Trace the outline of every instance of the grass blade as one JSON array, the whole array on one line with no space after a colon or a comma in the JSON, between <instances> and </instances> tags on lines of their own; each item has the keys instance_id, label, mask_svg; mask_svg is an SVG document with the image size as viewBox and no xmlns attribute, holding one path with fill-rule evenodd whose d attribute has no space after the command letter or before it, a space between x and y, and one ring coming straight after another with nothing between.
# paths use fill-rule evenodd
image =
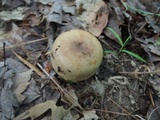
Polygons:
<instances>
[{"instance_id":1,"label":"grass blade","mask_svg":"<svg viewBox=\"0 0 160 120\"><path fill-rule=\"evenodd\" d=\"M117 39L121 46L124 46L123 43L122 39L120 37L116 32L114 29L108 27L108 30L112 32Z\"/></svg>"},{"instance_id":2,"label":"grass blade","mask_svg":"<svg viewBox=\"0 0 160 120\"><path fill-rule=\"evenodd\" d=\"M123 48L124 50L124 48L128 42L131 38L131 36L128 36L123 45L123 47L122 45L119 51L121 51Z\"/></svg>"},{"instance_id":3,"label":"grass blade","mask_svg":"<svg viewBox=\"0 0 160 120\"><path fill-rule=\"evenodd\" d=\"M109 54L113 54L117 56L117 53L110 50L105 50L104 53Z\"/></svg>"},{"instance_id":4,"label":"grass blade","mask_svg":"<svg viewBox=\"0 0 160 120\"><path fill-rule=\"evenodd\" d=\"M125 46L131 38L131 36L128 36L123 45Z\"/></svg>"},{"instance_id":5,"label":"grass blade","mask_svg":"<svg viewBox=\"0 0 160 120\"><path fill-rule=\"evenodd\" d=\"M154 14L154 13L142 10L129 6L126 7L131 11L136 12L137 12L142 15L146 16L149 15L153 15L160 16L160 14Z\"/></svg>"},{"instance_id":6,"label":"grass blade","mask_svg":"<svg viewBox=\"0 0 160 120\"><path fill-rule=\"evenodd\" d=\"M136 54L130 51L126 50L122 50L120 51L126 53L130 55L143 62L146 63L146 62L143 58Z\"/></svg>"},{"instance_id":7,"label":"grass blade","mask_svg":"<svg viewBox=\"0 0 160 120\"><path fill-rule=\"evenodd\" d=\"M118 59L118 55L117 52L115 52L111 50L105 50L104 53L106 58L109 54L110 55L114 57L114 58Z\"/></svg>"}]
</instances>

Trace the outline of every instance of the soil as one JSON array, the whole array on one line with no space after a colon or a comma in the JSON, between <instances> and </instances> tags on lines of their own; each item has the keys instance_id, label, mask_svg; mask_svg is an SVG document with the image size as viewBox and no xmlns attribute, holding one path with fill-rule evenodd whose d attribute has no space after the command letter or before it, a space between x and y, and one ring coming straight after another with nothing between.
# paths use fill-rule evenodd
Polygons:
<instances>
[{"instance_id":1,"label":"soil","mask_svg":"<svg viewBox=\"0 0 160 120\"><path fill-rule=\"evenodd\" d=\"M59 2L55 2L53 6L48 2L47 4L43 1L27 3L27 0L20 1L16 0L18 4L9 5L6 0L2 0L3 2L0 1L0 30L0 63L4 64L0 68L0 69L1 109L0 114L3 120L13 119L18 120L17 116L23 118L23 113L26 113L24 119L28 120L32 119L37 120L49 120L53 119L52 113L55 109L60 118L64 110L68 110L70 114L70 119L74 120L78 119L83 120L152 120L160 120L160 94L159 96L160 88L160 76L159 71L160 65L159 42L160 38L159 21L159 14L155 9L160 5L158 0L153 0L153 5L148 5L146 1L142 0L134 2L132 1L112 1L104 0L103 5L100 10L94 21L97 28L91 28L87 26L90 19L84 20L85 17L81 16L83 12L89 12L86 14L93 15L92 10L85 8L85 4L79 3L79 8L77 8L77 3L67 0L62 0L65 7L70 6L66 11L59 6L61 6ZM99 70L90 78L86 80L74 83L74 82L64 80L56 73L52 67L49 53L52 45L60 33L76 28L88 31L91 29L102 45L104 53L103 59ZM128 36L131 36L131 38L124 47L123 50L127 50L136 54L145 60L145 62L139 59L132 54L128 54L120 50L122 46L113 33L108 31L108 27L115 29L116 33L121 37L124 43ZM19 6L32 8L23 13L26 13L15 17L7 13L6 17L1 15L2 11L12 11L19 7ZM42 107L37 109L41 113L35 113L38 111L28 112L37 105L41 105L47 101L55 101L55 106ZM127 9L125 5L129 5L138 9ZM78 15L81 21L85 21L82 25L76 18ZM48 8L49 10L52 6L52 13L47 13ZM102 22L103 24L98 27L98 22ZM25 73L32 69L33 73ZM72 11L72 7L79 12ZM151 6L151 11L147 8ZM17 76L21 77L19 81ZM105 11L101 9L105 7ZM47 111L43 111L44 107ZM136 10L141 8L141 11ZM55 18L52 22L52 17ZM8 17L9 15L14 18ZM143 12L147 10L149 12ZM82 28L86 25L86 28ZM60 107L61 111L58 111ZM64 116L63 120L66 120ZM49 15L46 19L47 14Z\"/></svg>"}]
</instances>

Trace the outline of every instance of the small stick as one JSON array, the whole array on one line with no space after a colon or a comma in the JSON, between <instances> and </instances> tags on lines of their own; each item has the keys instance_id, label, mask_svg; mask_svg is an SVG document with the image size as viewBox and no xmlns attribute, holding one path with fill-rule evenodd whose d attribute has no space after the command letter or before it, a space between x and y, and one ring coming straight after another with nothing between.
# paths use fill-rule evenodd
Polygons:
<instances>
[{"instance_id":1,"label":"small stick","mask_svg":"<svg viewBox=\"0 0 160 120\"><path fill-rule=\"evenodd\" d=\"M134 75L137 74L153 74L160 73L160 70L156 70L156 71L143 72L120 72L118 73L123 74Z\"/></svg>"},{"instance_id":2,"label":"small stick","mask_svg":"<svg viewBox=\"0 0 160 120\"><path fill-rule=\"evenodd\" d=\"M111 101L122 110L126 113L131 116L137 120L138 119L131 114L131 113L126 110L113 100L109 97L107 95L107 98Z\"/></svg>"},{"instance_id":3,"label":"small stick","mask_svg":"<svg viewBox=\"0 0 160 120\"><path fill-rule=\"evenodd\" d=\"M41 41L46 40L47 40L47 37L44 37L44 38L33 40L28 42L24 42L19 44L13 45L6 47L4 48L9 49L23 45L29 44ZM0 47L0 51L2 49L4 49Z\"/></svg>"},{"instance_id":4,"label":"small stick","mask_svg":"<svg viewBox=\"0 0 160 120\"><path fill-rule=\"evenodd\" d=\"M37 64L40 68L47 76L48 77L50 78L59 89L59 90L69 97L70 97L70 100L69 100L73 105L73 102L76 103L77 106L82 110L84 109L79 105L81 104L78 104L76 100L64 89L55 81L57 80L55 80L47 73L45 69L43 69L41 65L38 63Z\"/></svg>"},{"instance_id":5,"label":"small stick","mask_svg":"<svg viewBox=\"0 0 160 120\"><path fill-rule=\"evenodd\" d=\"M4 63L4 67L6 67L6 55L5 46L5 42L3 42L3 51Z\"/></svg>"}]
</instances>

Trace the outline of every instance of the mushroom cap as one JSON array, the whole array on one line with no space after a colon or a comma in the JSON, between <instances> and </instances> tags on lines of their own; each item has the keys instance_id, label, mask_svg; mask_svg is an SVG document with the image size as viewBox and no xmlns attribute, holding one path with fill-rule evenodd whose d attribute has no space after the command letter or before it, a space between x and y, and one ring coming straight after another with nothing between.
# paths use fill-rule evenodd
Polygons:
<instances>
[{"instance_id":1,"label":"mushroom cap","mask_svg":"<svg viewBox=\"0 0 160 120\"><path fill-rule=\"evenodd\" d=\"M103 50L101 45L97 38L85 31L81 30L70 30L72 31L65 32L58 36L54 42L54 43L51 50L51 62L54 69L57 74L63 78L63 79L68 80L75 82L80 81L87 79L93 75L94 74L95 74L99 67L101 63L103 55Z\"/></svg>"}]
</instances>

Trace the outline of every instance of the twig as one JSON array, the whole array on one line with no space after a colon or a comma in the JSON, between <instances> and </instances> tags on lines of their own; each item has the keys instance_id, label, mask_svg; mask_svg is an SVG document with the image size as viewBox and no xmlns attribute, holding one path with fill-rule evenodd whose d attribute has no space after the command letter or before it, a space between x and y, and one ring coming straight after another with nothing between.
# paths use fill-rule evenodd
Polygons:
<instances>
[{"instance_id":1,"label":"twig","mask_svg":"<svg viewBox=\"0 0 160 120\"><path fill-rule=\"evenodd\" d=\"M95 109L91 109L93 110L102 112L106 112L107 113L121 115L126 116L130 116L136 119L137 120L138 120L136 117L140 118L141 120L145 120L145 119L138 115L133 115L125 113L121 113L112 111L105 110Z\"/></svg>"},{"instance_id":2,"label":"twig","mask_svg":"<svg viewBox=\"0 0 160 120\"><path fill-rule=\"evenodd\" d=\"M3 44L3 51L4 63L4 67L6 67L6 50L5 52L6 46L4 45L6 45L4 41Z\"/></svg>"},{"instance_id":3,"label":"twig","mask_svg":"<svg viewBox=\"0 0 160 120\"><path fill-rule=\"evenodd\" d=\"M33 65L31 63L24 59L16 53L13 51L12 51L20 61L24 63L24 64L30 68L35 72L41 77L44 78L44 74L38 69Z\"/></svg>"},{"instance_id":4,"label":"twig","mask_svg":"<svg viewBox=\"0 0 160 120\"><path fill-rule=\"evenodd\" d=\"M160 108L160 106L157 106L150 114L148 118L148 120L150 120L151 117L154 112L159 108Z\"/></svg>"},{"instance_id":5,"label":"twig","mask_svg":"<svg viewBox=\"0 0 160 120\"><path fill-rule=\"evenodd\" d=\"M6 47L5 46L6 49L10 49L16 47L23 45L29 44L41 41L46 40L47 40L47 37L44 37L44 38L33 40L28 42L24 42L19 44L13 45ZM0 46L0 50L4 49L1 47Z\"/></svg>"},{"instance_id":6,"label":"twig","mask_svg":"<svg viewBox=\"0 0 160 120\"><path fill-rule=\"evenodd\" d=\"M137 120L137 118L135 117L129 112L122 107L109 97L107 95L107 99L108 98L116 105L122 110L127 113L127 114L131 116Z\"/></svg>"},{"instance_id":7,"label":"twig","mask_svg":"<svg viewBox=\"0 0 160 120\"><path fill-rule=\"evenodd\" d=\"M155 105L152 94L151 93L151 89L149 89L149 94L151 102L154 108L155 108Z\"/></svg>"},{"instance_id":8,"label":"twig","mask_svg":"<svg viewBox=\"0 0 160 120\"><path fill-rule=\"evenodd\" d=\"M136 34L139 33L140 30L144 28L144 26L148 23L146 22L137 30Z\"/></svg>"},{"instance_id":9,"label":"twig","mask_svg":"<svg viewBox=\"0 0 160 120\"><path fill-rule=\"evenodd\" d=\"M114 50L107 42L102 39L99 39L99 40L109 47L113 52Z\"/></svg>"},{"instance_id":10,"label":"twig","mask_svg":"<svg viewBox=\"0 0 160 120\"><path fill-rule=\"evenodd\" d=\"M92 109L96 111L109 113L114 114L126 116L130 116L130 114L124 113L122 113L111 111L99 109Z\"/></svg>"},{"instance_id":11,"label":"twig","mask_svg":"<svg viewBox=\"0 0 160 120\"><path fill-rule=\"evenodd\" d=\"M140 118L140 120L146 120L140 116L136 114L136 115L133 116Z\"/></svg>"},{"instance_id":12,"label":"twig","mask_svg":"<svg viewBox=\"0 0 160 120\"><path fill-rule=\"evenodd\" d=\"M38 62L37 64L42 71L48 76L46 77L49 77L59 89L60 91L66 95L67 95L67 97L71 98L68 100L72 103L75 103L82 111L83 109L71 95L57 83L55 79L54 79L48 74L46 70L42 68L42 67Z\"/></svg>"},{"instance_id":13,"label":"twig","mask_svg":"<svg viewBox=\"0 0 160 120\"><path fill-rule=\"evenodd\" d=\"M160 70L156 70L158 71L154 71L144 72L118 72L121 74L127 74L131 75L140 74L151 74L160 73Z\"/></svg>"}]
</instances>

